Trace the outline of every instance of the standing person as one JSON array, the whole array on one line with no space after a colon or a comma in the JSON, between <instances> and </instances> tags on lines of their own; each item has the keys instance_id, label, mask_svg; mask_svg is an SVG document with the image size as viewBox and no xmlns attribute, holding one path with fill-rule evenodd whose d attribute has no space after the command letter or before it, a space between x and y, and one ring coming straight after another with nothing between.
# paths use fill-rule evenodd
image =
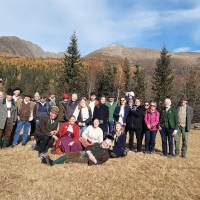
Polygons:
<instances>
[{"instance_id":1,"label":"standing person","mask_svg":"<svg viewBox=\"0 0 200 200\"><path fill-rule=\"evenodd\" d=\"M52 136L56 135L57 131L58 131L59 127L57 116L59 111L59 108L55 106L52 106L51 109L49 116L42 117L40 120L40 122L36 128L35 134L36 140L37 141L35 149L38 150L38 155L39 157L43 157L45 152L47 151L48 143Z\"/></svg>"},{"instance_id":2,"label":"standing person","mask_svg":"<svg viewBox=\"0 0 200 200\"><path fill-rule=\"evenodd\" d=\"M79 134L80 130L78 125L75 123L76 119L75 116L71 116L69 119L69 122L64 122L60 128L56 136L59 138L56 141L56 153L59 154L70 152L72 152L81 151L82 149L81 143L79 141Z\"/></svg>"},{"instance_id":3,"label":"standing person","mask_svg":"<svg viewBox=\"0 0 200 200\"><path fill-rule=\"evenodd\" d=\"M117 108L117 104L118 103L114 102L115 98L114 94L110 94L109 97L109 101L104 104L109 108L109 112L108 125L109 133L112 133L114 126L114 116L113 116L116 106Z\"/></svg>"},{"instance_id":4,"label":"standing person","mask_svg":"<svg viewBox=\"0 0 200 200\"><path fill-rule=\"evenodd\" d=\"M96 106L95 106L93 115L93 119L97 118L98 120L99 118L100 123L99 127L101 128L103 132L104 138L105 139L108 132L107 122L108 120L109 114L109 110L107 106L105 104L106 99L103 95L100 99L100 103Z\"/></svg>"},{"instance_id":5,"label":"standing person","mask_svg":"<svg viewBox=\"0 0 200 200\"><path fill-rule=\"evenodd\" d=\"M19 95L23 92L22 91L19 87L15 87L17 88L13 89L13 94L14 92L13 98L15 102L20 99L21 99L23 98Z\"/></svg>"},{"instance_id":6,"label":"standing person","mask_svg":"<svg viewBox=\"0 0 200 200\"><path fill-rule=\"evenodd\" d=\"M127 118L127 129L129 132L129 148L130 152L133 151L133 144L134 136L134 132L136 133L137 145L137 154L140 154L141 150L142 142L141 137L143 122L144 114L145 110L143 106L141 104L141 99L137 97L135 101L135 105L130 110L129 114Z\"/></svg>"},{"instance_id":7,"label":"standing person","mask_svg":"<svg viewBox=\"0 0 200 200\"><path fill-rule=\"evenodd\" d=\"M49 115L50 113L51 107L48 102L47 100L46 102L46 95L44 94L42 94L40 98L40 101L35 104L34 111L34 117L36 124L36 128L40 122L40 119L43 117L45 117Z\"/></svg>"},{"instance_id":8,"label":"standing person","mask_svg":"<svg viewBox=\"0 0 200 200\"><path fill-rule=\"evenodd\" d=\"M175 156L178 156L180 152L180 139L182 134L182 142L181 155L183 158L187 158L186 157L188 142L188 137L190 129L191 123L193 116L193 108L188 105L187 106L187 101L188 101L187 97L184 95L180 100L180 104L177 108L178 114L178 130L177 135L176 133L174 140L175 138Z\"/></svg>"},{"instance_id":9,"label":"standing person","mask_svg":"<svg viewBox=\"0 0 200 200\"><path fill-rule=\"evenodd\" d=\"M115 109L114 114L113 114L115 122L119 122L121 123L123 128L124 128L125 131L126 127L126 122L128 114L129 114L130 108L131 107L127 106L126 101L124 97L123 96L120 100L120 101L118 105Z\"/></svg>"},{"instance_id":10,"label":"standing person","mask_svg":"<svg viewBox=\"0 0 200 200\"><path fill-rule=\"evenodd\" d=\"M69 119L73 114L78 104L78 98L77 94L73 93L71 97L71 99L68 103L65 111L65 117L66 121L69 121Z\"/></svg>"},{"instance_id":11,"label":"standing person","mask_svg":"<svg viewBox=\"0 0 200 200\"><path fill-rule=\"evenodd\" d=\"M24 99L20 99L17 101L17 105L18 117L17 125L14 136L14 139L12 143L12 147L16 146L18 142L19 137L22 127L24 127L24 130L22 140L22 146L25 146L27 141L28 133L30 126L30 121L34 120L33 119L33 111L35 104L34 102L30 101L31 97L31 95L27 94L24 97Z\"/></svg>"},{"instance_id":12,"label":"standing person","mask_svg":"<svg viewBox=\"0 0 200 200\"><path fill-rule=\"evenodd\" d=\"M126 142L126 135L123 128L121 123L119 122L118 121L115 125L114 129L112 133L114 137L114 143L113 147L110 148L111 152L110 153L111 157L125 156L126 154L125 144Z\"/></svg>"},{"instance_id":13,"label":"standing person","mask_svg":"<svg viewBox=\"0 0 200 200\"><path fill-rule=\"evenodd\" d=\"M80 134L81 136L84 131L85 131L88 126L92 121L92 116L91 109L87 103L87 99L84 97L83 96L80 100L80 101L73 114L76 118L76 122L80 128Z\"/></svg>"},{"instance_id":14,"label":"standing person","mask_svg":"<svg viewBox=\"0 0 200 200\"><path fill-rule=\"evenodd\" d=\"M156 136L157 132L157 126L159 122L160 117L160 113L157 111L156 106L157 106L156 102L152 101L150 104L150 105L149 109L146 110L144 120L146 128L145 135L145 154L149 154L148 153L152 154L154 153L155 143Z\"/></svg>"},{"instance_id":15,"label":"standing person","mask_svg":"<svg viewBox=\"0 0 200 200\"><path fill-rule=\"evenodd\" d=\"M49 93L49 97L48 102L50 106L57 106L58 107L59 106L59 102L57 98L55 96L55 91L50 91Z\"/></svg>"},{"instance_id":16,"label":"standing person","mask_svg":"<svg viewBox=\"0 0 200 200\"><path fill-rule=\"evenodd\" d=\"M30 134L31 140L32 142L34 139L34 134L36 127L35 120L34 118L31 122L30 120L31 126ZM34 95L34 97L33 101L35 104L40 101L40 96L38 92L37 91Z\"/></svg>"},{"instance_id":17,"label":"standing person","mask_svg":"<svg viewBox=\"0 0 200 200\"><path fill-rule=\"evenodd\" d=\"M165 107L162 109L160 115L161 115L160 120L159 128L162 140L162 156L167 156L167 141L168 139L169 150L168 157L171 158L173 157L173 136L175 136L177 132L178 128L178 118L177 111L176 109L171 107L171 100L169 99L165 99L164 104Z\"/></svg>"},{"instance_id":18,"label":"standing person","mask_svg":"<svg viewBox=\"0 0 200 200\"><path fill-rule=\"evenodd\" d=\"M96 98L96 93L95 92L91 92L90 95L90 100L88 100L88 103L91 109L92 115L93 117L94 107L99 104L99 102Z\"/></svg>"},{"instance_id":19,"label":"standing person","mask_svg":"<svg viewBox=\"0 0 200 200\"><path fill-rule=\"evenodd\" d=\"M67 110L67 106L69 98L69 95L65 93L62 95L62 98L63 100L59 102L59 109L58 118L60 126L66 121L65 117L65 113Z\"/></svg>"},{"instance_id":20,"label":"standing person","mask_svg":"<svg viewBox=\"0 0 200 200\"><path fill-rule=\"evenodd\" d=\"M3 99L4 98L4 94L1 90L0 92L0 99Z\"/></svg>"},{"instance_id":21,"label":"standing person","mask_svg":"<svg viewBox=\"0 0 200 200\"><path fill-rule=\"evenodd\" d=\"M15 103L12 96L13 96L13 90L9 88L6 93L6 97L2 99L0 99L0 136L0 148L6 148L9 141L10 140L11 132L15 123L17 119L17 111Z\"/></svg>"}]
</instances>

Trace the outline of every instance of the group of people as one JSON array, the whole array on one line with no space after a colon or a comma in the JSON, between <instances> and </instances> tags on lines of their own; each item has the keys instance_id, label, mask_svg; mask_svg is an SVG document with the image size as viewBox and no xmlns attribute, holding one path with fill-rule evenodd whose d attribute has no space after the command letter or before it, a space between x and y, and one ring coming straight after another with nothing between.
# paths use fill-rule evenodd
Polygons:
<instances>
[{"instance_id":1,"label":"group of people","mask_svg":"<svg viewBox=\"0 0 200 200\"><path fill-rule=\"evenodd\" d=\"M181 98L178 105L172 107L170 99L165 99L163 108L158 112L156 101L146 102L142 103L141 99L135 96L134 92L129 92L127 96L120 98L118 104L115 100L115 95L111 93L106 102L106 97L103 96L98 100L95 92L91 92L89 100L82 96L78 102L78 97L75 93L70 96L65 93L62 96L62 101L56 98L54 90L50 92L48 97L44 94L35 93L34 98L29 94L24 94L24 99L19 95L23 92L18 87L13 90L8 88L5 97L0 97L0 148L5 149L11 142L11 147L15 147L18 143L21 130L23 126L22 140L21 144L25 147L28 137L28 132L30 131L31 140L35 140L36 144L32 145L28 150L37 150L39 156L45 164L51 165L67 162L76 162L92 164L101 164L107 161L111 157L127 156L126 141L126 137L129 133L129 152L134 152L134 135L135 133L137 142L136 151L137 154L141 154L143 137L145 136L145 154L153 154L155 151L155 144L157 132L159 129L162 141L162 156L167 156L171 158L180 154L180 139L182 134L182 141L181 156L185 159L187 151L188 136L193 115L193 110L188 104L188 100L185 95ZM53 161L46 153L51 143L52 146L51 153L61 155L58 159ZM175 145L175 153L174 150L174 143Z\"/></svg>"}]
</instances>

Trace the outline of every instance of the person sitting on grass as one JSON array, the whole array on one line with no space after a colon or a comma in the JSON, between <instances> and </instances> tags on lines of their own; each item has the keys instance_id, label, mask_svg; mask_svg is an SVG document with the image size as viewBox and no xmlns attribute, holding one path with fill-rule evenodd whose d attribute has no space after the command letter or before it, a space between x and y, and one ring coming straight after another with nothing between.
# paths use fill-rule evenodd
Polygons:
<instances>
[{"instance_id":1,"label":"person sitting on grass","mask_svg":"<svg viewBox=\"0 0 200 200\"><path fill-rule=\"evenodd\" d=\"M113 157L123 156L127 155L125 147L126 139L126 135L123 128L121 123L119 122L118 121L115 125L114 130L112 133L114 137L114 146L113 146L109 149L111 150L110 153L111 157L112 157L115 158Z\"/></svg>"},{"instance_id":2,"label":"person sitting on grass","mask_svg":"<svg viewBox=\"0 0 200 200\"><path fill-rule=\"evenodd\" d=\"M56 164L61 164L73 162L76 163L84 163L90 165L95 165L102 164L108 160L110 158L109 149L113 141L113 136L111 135L107 135L107 137L101 144L97 143L96 143L85 148L85 151L71 152L69 152L55 160L54 161L49 158L49 156L42 157L42 163L47 165L52 166Z\"/></svg>"}]
</instances>

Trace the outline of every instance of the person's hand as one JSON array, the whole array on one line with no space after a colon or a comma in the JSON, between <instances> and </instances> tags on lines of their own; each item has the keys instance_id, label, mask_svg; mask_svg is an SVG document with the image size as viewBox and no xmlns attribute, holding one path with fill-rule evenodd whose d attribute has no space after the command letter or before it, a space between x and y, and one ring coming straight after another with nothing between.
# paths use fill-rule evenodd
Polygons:
<instances>
[{"instance_id":1,"label":"person's hand","mask_svg":"<svg viewBox=\"0 0 200 200\"><path fill-rule=\"evenodd\" d=\"M20 120L20 118L21 117L17 116L17 119Z\"/></svg>"},{"instance_id":2,"label":"person's hand","mask_svg":"<svg viewBox=\"0 0 200 200\"><path fill-rule=\"evenodd\" d=\"M159 129L160 132L162 129L162 127L160 125L158 129Z\"/></svg>"},{"instance_id":3,"label":"person's hand","mask_svg":"<svg viewBox=\"0 0 200 200\"><path fill-rule=\"evenodd\" d=\"M126 126L126 123L125 123L122 125Z\"/></svg>"},{"instance_id":4,"label":"person's hand","mask_svg":"<svg viewBox=\"0 0 200 200\"><path fill-rule=\"evenodd\" d=\"M177 132L175 130L172 134L172 136L176 136Z\"/></svg>"},{"instance_id":5,"label":"person's hand","mask_svg":"<svg viewBox=\"0 0 200 200\"><path fill-rule=\"evenodd\" d=\"M122 116L121 112L120 114L119 112L119 116Z\"/></svg>"},{"instance_id":6,"label":"person's hand","mask_svg":"<svg viewBox=\"0 0 200 200\"><path fill-rule=\"evenodd\" d=\"M88 142L92 143L92 139L88 137L88 139L87 137Z\"/></svg>"},{"instance_id":7,"label":"person's hand","mask_svg":"<svg viewBox=\"0 0 200 200\"><path fill-rule=\"evenodd\" d=\"M148 129L151 129L151 127L149 123L147 126Z\"/></svg>"},{"instance_id":8,"label":"person's hand","mask_svg":"<svg viewBox=\"0 0 200 200\"><path fill-rule=\"evenodd\" d=\"M83 126L87 125L83 122L82 125Z\"/></svg>"},{"instance_id":9,"label":"person's hand","mask_svg":"<svg viewBox=\"0 0 200 200\"><path fill-rule=\"evenodd\" d=\"M50 133L50 137L51 136L55 135L54 131L51 131Z\"/></svg>"},{"instance_id":10,"label":"person's hand","mask_svg":"<svg viewBox=\"0 0 200 200\"><path fill-rule=\"evenodd\" d=\"M80 122L77 124L80 126L82 126L82 123Z\"/></svg>"},{"instance_id":11,"label":"person's hand","mask_svg":"<svg viewBox=\"0 0 200 200\"><path fill-rule=\"evenodd\" d=\"M73 142L71 142L67 145L70 146L71 146L75 143Z\"/></svg>"},{"instance_id":12,"label":"person's hand","mask_svg":"<svg viewBox=\"0 0 200 200\"><path fill-rule=\"evenodd\" d=\"M113 147L112 146L108 149L113 150Z\"/></svg>"}]
</instances>

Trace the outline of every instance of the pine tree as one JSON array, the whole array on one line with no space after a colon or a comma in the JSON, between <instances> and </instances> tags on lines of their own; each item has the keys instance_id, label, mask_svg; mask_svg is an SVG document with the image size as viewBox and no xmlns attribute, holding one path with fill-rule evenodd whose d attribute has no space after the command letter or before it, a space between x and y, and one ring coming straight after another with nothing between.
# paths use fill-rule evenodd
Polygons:
<instances>
[{"instance_id":1,"label":"pine tree","mask_svg":"<svg viewBox=\"0 0 200 200\"><path fill-rule=\"evenodd\" d=\"M98 92L100 96L104 95L107 96L111 93L115 93L113 92L116 91L115 78L115 76L117 72L117 68L114 64L107 61L104 64L102 71L99 77L98 88Z\"/></svg>"},{"instance_id":2,"label":"pine tree","mask_svg":"<svg viewBox=\"0 0 200 200\"><path fill-rule=\"evenodd\" d=\"M134 83L134 91L136 96L142 98L140 99L145 100L145 96L146 86L147 85L145 79L145 74L144 69L143 71L138 63L134 66L136 67L136 72L135 70L133 79Z\"/></svg>"},{"instance_id":3,"label":"pine tree","mask_svg":"<svg viewBox=\"0 0 200 200\"><path fill-rule=\"evenodd\" d=\"M125 74L126 81L125 84L125 91L127 91L131 90L130 87L130 77L131 79L130 70L130 63L128 59L126 57L122 66L123 71Z\"/></svg>"},{"instance_id":4,"label":"pine tree","mask_svg":"<svg viewBox=\"0 0 200 200\"><path fill-rule=\"evenodd\" d=\"M66 92L71 93L75 92L79 94L84 94L86 90L86 77L84 67L81 60L81 56L79 51L78 48L77 42L78 40L74 32L72 36L70 38L70 42L69 46L68 46L65 54L64 55L63 66L63 70L61 71L62 75L61 80L62 84L60 85L65 87L63 88Z\"/></svg>"},{"instance_id":5,"label":"pine tree","mask_svg":"<svg viewBox=\"0 0 200 200\"><path fill-rule=\"evenodd\" d=\"M170 55L168 55L168 52L166 48L166 45L164 45L161 51L160 56L161 57L156 60L156 65L157 65L154 72L152 82L152 96L157 103L159 109L162 107L163 101L167 98L173 99L173 81L174 77L172 73L172 69L170 65Z\"/></svg>"}]
</instances>

